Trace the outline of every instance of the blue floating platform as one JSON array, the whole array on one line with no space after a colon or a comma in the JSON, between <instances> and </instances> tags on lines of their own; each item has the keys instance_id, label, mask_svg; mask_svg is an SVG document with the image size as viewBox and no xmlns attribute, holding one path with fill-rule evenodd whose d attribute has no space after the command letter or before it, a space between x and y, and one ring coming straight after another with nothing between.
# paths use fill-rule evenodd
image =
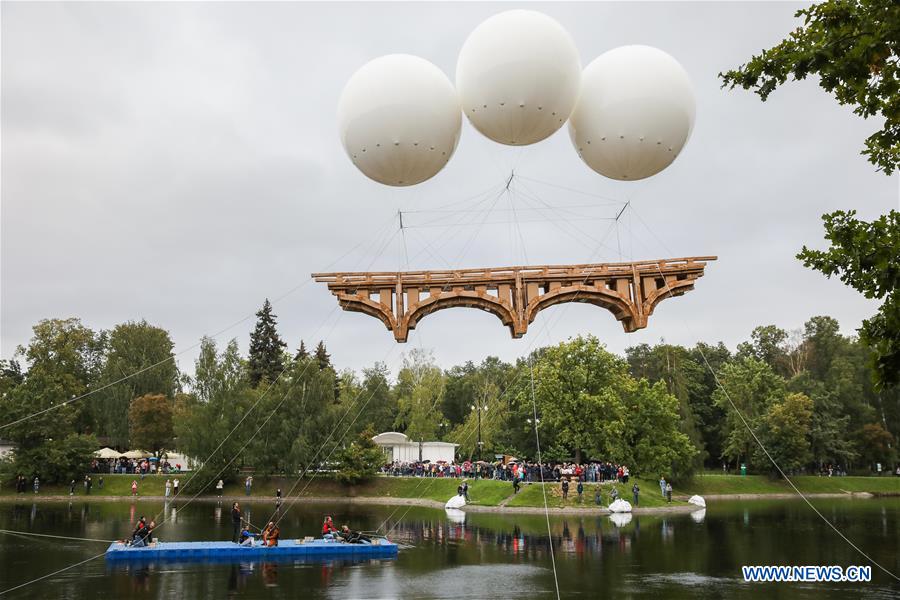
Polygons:
<instances>
[{"instance_id":1,"label":"blue floating platform","mask_svg":"<svg viewBox=\"0 0 900 600\"><path fill-rule=\"evenodd\" d=\"M159 542L143 547L133 547L120 542L115 542L110 545L106 553L106 559L111 561L134 560L171 560L175 561L204 559L219 560L257 560L291 558L302 558L325 559L334 558L347 559L388 558L395 557L398 552L398 545L383 538L376 538L370 542L353 544L344 542L319 539L305 540L280 540L277 546L268 547L263 545L243 546L236 543L223 541L189 542Z\"/></svg>"}]
</instances>

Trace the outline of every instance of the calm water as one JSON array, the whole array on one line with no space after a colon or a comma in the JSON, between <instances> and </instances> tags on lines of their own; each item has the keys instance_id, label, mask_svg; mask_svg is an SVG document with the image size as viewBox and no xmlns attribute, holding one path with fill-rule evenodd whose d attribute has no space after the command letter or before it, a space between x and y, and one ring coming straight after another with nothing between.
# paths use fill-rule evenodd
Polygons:
<instances>
[{"instance_id":1,"label":"calm water","mask_svg":"<svg viewBox=\"0 0 900 600\"><path fill-rule=\"evenodd\" d=\"M373 530L387 519L392 539L407 545L396 559L358 563L330 562L307 564L292 562L215 564L199 563L161 563L112 567L101 558L13 593L9 597L56 598L407 598L486 599L555 598L549 541L544 517L472 514L453 519L442 511L403 507L338 507L295 505L281 522L284 538L317 533L324 513L334 514L336 523ZM619 526L608 517L559 517L551 519L552 541L563 598L600 598L899 598L900 585L874 569L872 584L744 584L740 578L741 564L857 565L866 563L800 502L751 502L719 502L700 515L636 516ZM102 539L124 538L139 515L151 517L165 510L170 522L158 534L164 541L230 538L229 506L206 502L179 508L177 504L109 502L0 503L0 528ZM816 500L816 504L843 532L888 569L900 573L900 499L886 500ZM28 539L7 534L0 536L0 591L103 552L104 543ZM271 505L251 505L248 518L259 525L272 513Z\"/></svg>"}]
</instances>

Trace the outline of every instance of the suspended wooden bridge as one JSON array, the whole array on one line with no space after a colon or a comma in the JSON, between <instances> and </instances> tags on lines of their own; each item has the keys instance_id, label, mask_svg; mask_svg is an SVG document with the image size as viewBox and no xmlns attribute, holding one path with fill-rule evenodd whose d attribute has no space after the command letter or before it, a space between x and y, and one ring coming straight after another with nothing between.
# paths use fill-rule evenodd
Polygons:
<instances>
[{"instance_id":1,"label":"suspended wooden bridge","mask_svg":"<svg viewBox=\"0 0 900 600\"><path fill-rule=\"evenodd\" d=\"M380 319L398 342L406 342L409 333L424 316L445 308L460 307L478 308L496 315L509 329L514 338L521 338L542 309L565 302L588 303L610 310L628 333L646 327L650 316L660 301L693 290L696 280L703 276L706 262L716 260L716 256L706 256L619 263L504 267L498 268L398 272L345 272L312 274L316 281L326 284L344 310L363 313Z\"/></svg>"}]
</instances>

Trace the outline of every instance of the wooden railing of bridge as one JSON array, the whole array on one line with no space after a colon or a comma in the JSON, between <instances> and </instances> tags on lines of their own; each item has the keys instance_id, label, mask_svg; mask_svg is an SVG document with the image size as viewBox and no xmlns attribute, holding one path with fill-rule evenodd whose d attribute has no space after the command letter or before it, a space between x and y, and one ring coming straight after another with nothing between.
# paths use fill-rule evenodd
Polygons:
<instances>
[{"instance_id":1,"label":"wooden railing of bridge","mask_svg":"<svg viewBox=\"0 0 900 600\"><path fill-rule=\"evenodd\" d=\"M399 342L406 342L409 333L424 316L443 308L458 307L478 308L495 314L509 329L514 338L522 337L542 309L565 302L583 302L606 308L621 322L626 333L644 328L658 303L667 298L681 295L693 289L697 279L703 275L706 262L716 260L716 256L706 256L619 263L504 267L500 268L396 272L349 272L312 274L317 282L326 283L344 310L360 312L380 319Z\"/></svg>"}]
</instances>

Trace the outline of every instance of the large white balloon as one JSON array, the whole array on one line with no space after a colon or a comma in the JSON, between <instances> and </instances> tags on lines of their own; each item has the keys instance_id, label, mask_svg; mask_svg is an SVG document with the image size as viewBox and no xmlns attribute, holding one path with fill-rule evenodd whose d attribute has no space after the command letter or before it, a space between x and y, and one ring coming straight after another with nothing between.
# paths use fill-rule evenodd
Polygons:
<instances>
[{"instance_id":1,"label":"large white balloon","mask_svg":"<svg viewBox=\"0 0 900 600\"><path fill-rule=\"evenodd\" d=\"M461 128L460 108L454 87L446 75L436 66L421 58L402 53L377 58L364 65L348 81L339 100L338 119L341 141L352 162L366 175L377 182L394 186L406 186L418 184L434 176L447 164L457 145Z\"/></svg>"},{"instance_id":2,"label":"large white balloon","mask_svg":"<svg viewBox=\"0 0 900 600\"><path fill-rule=\"evenodd\" d=\"M477 130L492 140L509 145L527 145L543 140L559 129L569 117L577 99L581 75L581 66L576 46L567 31L555 20L541 13L529 10L510 10L496 15L484 21L469 35L460 52L457 65L456 83L463 112Z\"/></svg>"},{"instance_id":3,"label":"large white balloon","mask_svg":"<svg viewBox=\"0 0 900 600\"><path fill-rule=\"evenodd\" d=\"M613 49L598 57L585 68L582 77L581 93L569 122L570 138L583 161L600 174L619 180L639 180L659 173L674 161L689 138L694 125L696 106L691 84L688 75L679 63L667 53L653 47L634 45Z\"/></svg>"}]
</instances>

